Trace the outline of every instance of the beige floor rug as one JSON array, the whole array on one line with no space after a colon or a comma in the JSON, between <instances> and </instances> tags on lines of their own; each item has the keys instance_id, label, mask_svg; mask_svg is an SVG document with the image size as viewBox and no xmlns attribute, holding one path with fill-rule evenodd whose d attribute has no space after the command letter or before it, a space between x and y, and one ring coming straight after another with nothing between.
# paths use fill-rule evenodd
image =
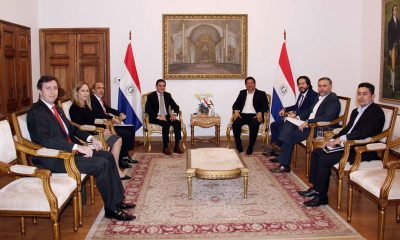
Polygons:
<instances>
[{"instance_id":1,"label":"beige floor rug","mask_svg":"<svg viewBox=\"0 0 400 240\"><path fill-rule=\"evenodd\" d=\"M143 154L136 157L141 161L132 170L133 178L125 183L127 201L138 204L132 212L138 218L134 221L126 222L114 221L105 219L103 210L90 230L86 239L144 239L148 240L159 239L216 239L221 240L230 239L363 239L358 233L328 206L313 208L303 207L304 198L298 195L297 191L304 188L304 184L293 174L273 174L268 171L269 161L258 153L249 156L243 156L250 171L248 199L243 199L243 192L242 179L224 180L193 180L193 200L188 200L187 195L187 185L185 171L185 155L174 155L168 158L161 154Z\"/></svg>"}]
</instances>

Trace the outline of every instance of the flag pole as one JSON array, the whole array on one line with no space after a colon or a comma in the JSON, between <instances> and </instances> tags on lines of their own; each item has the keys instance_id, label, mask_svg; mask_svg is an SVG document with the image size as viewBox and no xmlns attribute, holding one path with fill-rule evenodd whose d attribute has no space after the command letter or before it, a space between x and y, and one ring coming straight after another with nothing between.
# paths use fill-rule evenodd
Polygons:
<instances>
[{"instance_id":1,"label":"flag pole","mask_svg":"<svg viewBox=\"0 0 400 240\"><path fill-rule=\"evenodd\" d=\"M286 30L284 30L284 41L286 41Z\"/></svg>"},{"instance_id":2,"label":"flag pole","mask_svg":"<svg viewBox=\"0 0 400 240\"><path fill-rule=\"evenodd\" d=\"M131 41L131 35L132 35L130 30L129 35L129 41Z\"/></svg>"}]
</instances>

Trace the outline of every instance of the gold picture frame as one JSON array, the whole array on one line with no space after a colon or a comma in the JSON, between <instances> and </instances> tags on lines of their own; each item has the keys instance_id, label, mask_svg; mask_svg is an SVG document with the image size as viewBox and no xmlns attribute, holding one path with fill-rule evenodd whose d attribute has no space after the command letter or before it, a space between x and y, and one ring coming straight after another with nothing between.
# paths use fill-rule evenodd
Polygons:
<instances>
[{"instance_id":1,"label":"gold picture frame","mask_svg":"<svg viewBox=\"0 0 400 240\"><path fill-rule=\"evenodd\" d=\"M247 14L227 14L223 15L195 14L163 14L163 79L244 79L247 74Z\"/></svg>"},{"instance_id":2,"label":"gold picture frame","mask_svg":"<svg viewBox=\"0 0 400 240\"><path fill-rule=\"evenodd\" d=\"M380 74L380 101L392 103L400 103L400 0L382 0L381 42ZM394 18L398 19L395 22Z\"/></svg>"}]
</instances>

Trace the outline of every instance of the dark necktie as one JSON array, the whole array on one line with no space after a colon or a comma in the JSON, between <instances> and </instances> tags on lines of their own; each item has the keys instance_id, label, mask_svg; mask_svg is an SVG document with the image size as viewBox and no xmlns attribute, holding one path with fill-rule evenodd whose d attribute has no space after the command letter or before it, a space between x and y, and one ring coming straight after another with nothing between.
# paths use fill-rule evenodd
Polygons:
<instances>
[{"instance_id":1,"label":"dark necktie","mask_svg":"<svg viewBox=\"0 0 400 240\"><path fill-rule=\"evenodd\" d=\"M104 113L108 115L106 110L105 107L104 103L100 97L100 102L103 110L104 112Z\"/></svg>"},{"instance_id":2,"label":"dark necktie","mask_svg":"<svg viewBox=\"0 0 400 240\"><path fill-rule=\"evenodd\" d=\"M53 106L52 109L55 116L57 120L62 128L64 132L67 136L68 142L72 143L72 142L67 132L60 116L56 108L56 106Z\"/></svg>"}]
</instances>

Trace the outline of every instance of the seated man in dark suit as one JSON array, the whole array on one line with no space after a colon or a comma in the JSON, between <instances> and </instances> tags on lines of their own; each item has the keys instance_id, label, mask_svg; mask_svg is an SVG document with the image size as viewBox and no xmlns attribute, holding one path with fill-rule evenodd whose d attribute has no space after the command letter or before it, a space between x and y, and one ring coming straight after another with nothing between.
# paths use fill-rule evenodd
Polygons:
<instances>
[{"instance_id":1,"label":"seated man in dark suit","mask_svg":"<svg viewBox=\"0 0 400 240\"><path fill-rule=\"evenodd\" d=\"M249 144L245 154L250 155L253 153L253 149L258 133L260 123L262 122L264 117L264 113L269 111L268 106L269 106L267 98L266 93L257 89L256 88L256 80L252 77L247 77L245 80L246 89L241 90L237 98L232 107L233 112L234 112L232 128L233 130L237 151L242 153L243 149L241 139L241 131L243 125L248 125L250 131Z\"/></svg>"},{"instance_id":2,"label":"seated man in dark suit","mask_svg":"<svg viewBox=\"0 0 400 240\"><path fill-rule=\"evenodd\" d=\"M51 76L42 76L37 83L37 88L39 92L40 98L31 108L28 112L27 117L27 122L28 128L32 141L47 148L70 152L75 150L79 153L75 157L76 166L81 173L94 175L97 187L103 199L105 210L105 218L113 218L122 221L127 221L135 219L135 216L129 214L123 210L134 208L136 204L129 204L124 202L124 190L122 184L113 155L109 152L100 150L102 148L102 144L92 136L85 132L81 131L69 122L61 108L53 104L58 95L58 83L57 79ZM64 160L56 158L52 159L46 158L35 157L32 162L39 167L45 168L57 173L65 173ZM93 144L88 146L80 145L80 140Z\"/></svg>"},{"instance_id":3,"label":"seated man in dark suit","mask_svg":"<svg viewBox=\"0 0 400 240\"><path fill-rule=\"evenodd\" d=\"M374 86L369 83L366 82L359 84L357 92L357 102L359 106L352 111L349 122L337 135L333 136L332 140L326 142L326 146L334 146L342 143L348 140L358 140L367 138L379 134L383 128L385 120L385 116L383 111L378 105L374 103ZM313 207L328 204L328 197L327 195L332 166L338 163L343 155L344 151L340 151L327 153L322 149L317 149L313 151L310 169L309 181L314 185L306 191L299 191L300 195L308 197L314 196L314 198L305 202L304 205ZM378 159L376 152L368 152L362 154L362 161L366 161L374 159ZM354 148L351 148L348 160L351 164L354 162L355 156Z\"/></svg>"},{"instance_id":4,"label":"seated man in dark suit","mask_svg":"<svg viewBox=\"0 0 400 240\"><path fill-rule=\"evenodd\" d=\"M307 76L299 76L297 80L298 89L300 93L297 100L296 104L282 109L278 114L283 118L277 119L270 125L271 133L271 143L266 149L263 153L263 155L268 156L274 155L276 154L280 154L279 149L282 143L278 139L281 130L284 123L283 119L286 116L290 117L294 117L301 114L305 110L309 109L314 102L318 95L312 88L310 80Z\"/></svg>"},{"instance_id":5,"label":"seated man in dark suit","mask_svg":"<svg viewBox=\"0 0 400 240\"><path fill-rule=\"evenodd\" d=\"M282 153L276 159L270 160L273 162L279 162L280 165L270 170L275 173L290 172L290 163L294 145L308 138L310 131L308 127L308 123L313 123L321 121L331 121L337 118L340 112L340 104L339 99L336 94L332 92L332 82L330 78L325 77L318 79L318 90L319 96L311 107L297 116L296 118L305 122L298 126L294 124L287 119L282 128L279 139L282 143Z\"/></svg>"},{"instance_id":6,"label":"seated man in dark suit","mask_svg":"<svg viewBox=\"0 0 400 240\"><path fill-rule=\"evenodd\" d=\"M94 82L92 90L93 94L90 99L91 100L92 110L96 118L103 119L113 119L112 115L119 116L121 120L125 120L126 116L125 114L117 110L110 107L103 102L102 98L104 97L105 91L104 82ZM121 168L130 168L129 163L138 163L138 161L131 158L129 154L129 150L133 148L135 139L135 130L134 126L120 126L116 125L114 127L117 134L119 136L122 138L122 143L119 164Z\"/></svg>"},{"instance_id":7,"label":"seated man in dark suit","mask_svg":"<svg viewBox=\"0 0 400 240\"><path fill-rule=\"evenodd\" d=\"M156 124L161 126L162 130L163 148L162 152L167 155L171 155L172 154L168 147L169 137L169 131L171 125L174 128L175 142L174 152L181 154L183 153L178 143L181 141L181 122L177 119L177 115L179 112L179 106L175 102L170 93L165 91L166 87L166 82L162 79L158 79L156 82L156 90L148 95L145 108L145 112L149 115L149 119L150 123ZM174 112L168 112L169 108Z\"/></svg>"}]
</instances>

